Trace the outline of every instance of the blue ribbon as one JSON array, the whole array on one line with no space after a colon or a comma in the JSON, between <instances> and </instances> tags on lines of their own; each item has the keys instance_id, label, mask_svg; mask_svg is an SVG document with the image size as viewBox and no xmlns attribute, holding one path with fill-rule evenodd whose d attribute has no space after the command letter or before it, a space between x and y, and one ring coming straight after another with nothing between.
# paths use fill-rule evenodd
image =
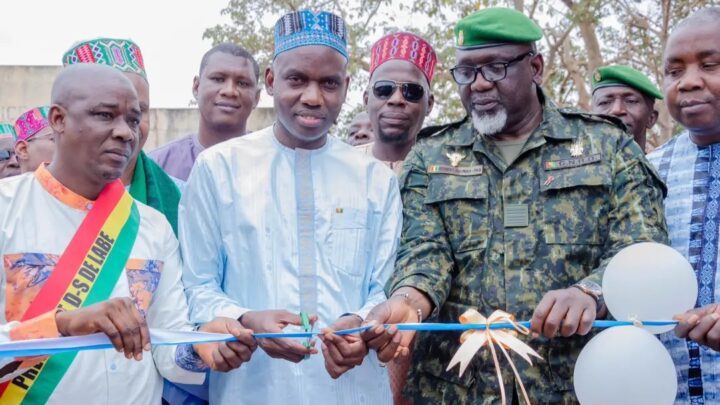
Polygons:
<instances>
[{"instance_id":1,"label":"blue ribbon","mask_svg":"<svg viewBox=\"0 0 720 405\"><path fill-rule=\"evenodd\" d=\"M80 343L88 340L88 336L76 336L24 341L14 341L0 343L0 357L28 357L52 355L67 352L92 350L113 349L112 345L107 337L102 334L93 334L91 343ZM156 346L161 346L235 341L234 336L223 334L213 334L201 332L185 332L159 331L150 329L152 344ZM485 324L437 323L404 323L395 325L399 331L422 331L433 332L479 330L487 329ZM255 339L275 339L279 338L300 339L308 339L322 334L322 332L311 332L271 333L253 333ZM606 328L618 326L631 326L636 324L630 321L621 321L600 320L593 322L593 328ZM374 325L368 325L355 328L337 331L333 332L339 336L367 331ZM640 321L639 324L650 327L676 325L678 321ZM511 323L495 323L490 325L490 329L514 329ZM530 328L530 321L517 322L523 326ZM386 323L385 328L392 326Z\"/></svg>"}]
</instances>

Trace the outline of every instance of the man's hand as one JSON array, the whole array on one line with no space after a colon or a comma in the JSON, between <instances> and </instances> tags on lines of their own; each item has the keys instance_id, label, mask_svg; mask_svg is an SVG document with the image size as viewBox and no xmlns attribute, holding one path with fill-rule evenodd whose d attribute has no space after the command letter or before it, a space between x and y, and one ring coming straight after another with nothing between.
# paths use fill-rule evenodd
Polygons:
<instances>
[{"instance_id":1,"label":"man's hand","mask_svg":"<svg viewBox=\"0 0 720 405\"><path fill-rule=\"evenodd\" d=\"M212 333L231 334L239 340L235 342L220 342L192 345L195 351L207 366L216 371L226 372L240 367L242 363L249 362L253 353L257 346L251 330L244 329L238 321L232 318L218 317L200 327L198 331Z\"/></svg>"},{"instance_id":2,"label":"man's hand","mask_svg":"<svg viewBox=\"0 0 720 405\"><path fill-rule=\"evenodd\" d=\"M409 347L415 335L415 331L408 331L398 332L397 327L393 326L385 329L383 324L389 323L393 324L400 323L413 323L418 322L418 318L417 309L410 305L410 302L405 297L399 296L392 296L386 301L373 308L367 316L365 324L374 323L374 326L361 334L362 339L366 342L369 347L377 351L378 359L382 362L388 362L400 356L405 357L409 355L410 351Z\"/></svg>"},{"instance_id":3,"label":"man's hand","mask_svg":"<svg viewBox=\"0 0 720 405\"><path fill-rule=\"evenodd\" d=\"M120 298L114 298L83 308L71 311L64 311L56 313L56 323L61 336L78 336L100 332L106 334L118 352L123 352L128 359L134 358L138 361L142 360L142 351L149 351L151 347L148 327L144 318L138 311L130 298L124 297Z\"/></svg>"},{"instance_id":4,"label":"man's hand","mask_svg":"<svg viewBox=\"0 0 720 405\"><path fill-rule=\"evenodd\" d=\"M690 310L683 314L674 316L673 319L680 321L675 329L676 335L681 338L688 338L698 343L698 344L707 346L716 351L720 351L720 304L712 304L699 308Z\"/></svg>"},{"instance_id":5,"label":"man's hand","mask_svg":"<svg viewBox=\"0 0 720 405\"><path fill-rule=\"evenodd\" d=\"M593 322L597 315L597 305L595 299L578 288L572 287L565 289L555 290L547 292L535 310L531 322L531 330L534 334L552 338L559 332L566 338L575 334L585 335L591 330Z\"/></svg>"},{"instance_id":6,"label":"man's hand","mask_svg":"<svg viewBox=\"0 0 720 405\"><path fill-rule=\"evenodd\" d=\"M245 327L257 333L281 333L287 325L302 325L301 318L297 315L284 310L266 310L264 311L250 311L244 314L240 319L241 324ZM313 347L307 348L302 344L295 340L289 339L259 339L258 344L270 357L283 359L297 363L304 359L305 355L317 354L319 352ZM310 315L310 323L314 324L318 319L317 315Z\"/></svg>"},{"instance_id":7,"label":"man's hand","mask_svg":"<svg viewBox=\"0 0 720 405\"><path fill-rule=\"evenodd\" d=\"M323 329L319 338L323 342L322 347L326 369L332 378L336 379L349 370L362 364L364 357L368 354L368 349L366 344L357 333L348 335L339 336L332 333L335 331L359 327L362 322L360 317L352 315L348 315L340 318L328 328Z\"/></svg>"}]
</instances>

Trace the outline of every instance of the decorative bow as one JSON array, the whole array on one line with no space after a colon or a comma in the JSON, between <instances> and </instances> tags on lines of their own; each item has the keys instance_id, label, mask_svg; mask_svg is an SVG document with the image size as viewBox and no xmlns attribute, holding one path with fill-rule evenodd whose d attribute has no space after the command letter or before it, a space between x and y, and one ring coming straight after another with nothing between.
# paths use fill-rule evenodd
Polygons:
<instances>
[{"instance_id":1,"label":"decorative bow","mask_svg":"<svg viewBox=\"0 0 720 405\"><path fill-rule=\"evenodd\" d=\"M486 344L490 347L496 372L500 385L502 405L506 405L506 398L501 370L495 347L496 343L507 359L519 384L526 403L530 404L528 396L519 374L513 362L506 349L509 349L518 354L532 366L532 361L530 355L542 360L542 357L529 346L517 338L518 333L529 335L529 329L517 323L514 316L501 310L496 310L487 318L474 309L469 309L459 317L460 323L485 324L485 330L469 330L464 332L460 339L461 345L451 360L446 370L447 372L456 365L460 364L459 376L463 374L473 357ZM495 323L509 323L514 329L504 330L492 330L490 326Z\"/></svg>"}]
</instances>

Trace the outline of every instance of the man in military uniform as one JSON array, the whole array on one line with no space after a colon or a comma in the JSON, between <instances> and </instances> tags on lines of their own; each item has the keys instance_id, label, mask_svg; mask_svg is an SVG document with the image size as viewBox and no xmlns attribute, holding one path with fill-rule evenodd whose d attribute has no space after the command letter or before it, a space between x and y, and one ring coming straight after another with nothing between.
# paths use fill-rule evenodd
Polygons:
<instances>
[{"instance_id":1,"label":"man in military uniform","mask_svg":"<svg viewBox=\"0 0 720 405\"><path fill-rule=\"evenodd\" d=\"M534 44L543 36L540 27L519 12L502 8L488 8L460 20L455 28L457 65L451 70L469 117L419 141L406 159L400 181L404 212L404 222L395 273L387 285L388 300L374 308L366 320L381 323L416 322L430 317L434 322L457 322L460 315L471 307L488 316L497 308L513 314L520 320L530 319L534 338L526 340L545 359L531 366L522 361L515 363L531 399L538 404L576 404L572 379L573 366L595 319L605 311L599 286L606 263L622 248L641 241L668 242L662 201L665 188L637 145L615 120L556 107L540 90L544 63ZM445 369L460 345L458 333L418 333L406 394L416 404L500 403L500 388L489 350L480 351L463 375ZM362 335L383 362L406 354L413 333L377 325ZM501 371L508 395L518 402L517 382L508 366Z\"/></svg>"},{"instance_id":2,"label":"man in military uniform","mask_svg":"<svg viewBox=\"0 0 720 405\"><path fill-rule=\"evenodd\" d=\"M620 65L611 65L597 69L592 78L592 92L591 112L598 114L605 114L614 116L622 120L628 130L643 151L646 146L646 132L655 125L658 117L658 112L655 108L655 99L663 99L662 93L644 74L628 66Z\"/></svg>"}]
</instances>

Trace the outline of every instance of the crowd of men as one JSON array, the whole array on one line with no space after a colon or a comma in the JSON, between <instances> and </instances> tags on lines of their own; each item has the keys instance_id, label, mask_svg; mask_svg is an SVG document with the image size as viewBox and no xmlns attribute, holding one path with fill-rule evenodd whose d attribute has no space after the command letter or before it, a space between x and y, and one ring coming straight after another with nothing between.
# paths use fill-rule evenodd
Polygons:
<instances>
[{"instance_id":1,"label":"crowd of men","mask_svg":"<svg viewBox=\"0 0 720 405\"><path fill-rule=\"evenodd\" d=\"M463 18L454 25L455 58L451 72L467 116L459 122L422 128L433 107L432 80L438 60L431 44L414 33L397 31L376 40L370 55L370 78L363 97L365 110L350 123L348 144L329 134L346 99L349 82L347 28L341 17L328 12L302 10L283 15L275 26L273 62L263 72L251 54L237 44L223 43L206 52L192 86L200 111L198 131L147 154L142 151L149 129L150 87L139 46L129 40L102 38L79 42L61 56L64 68L55 80L48 102L21 115L13 125L0 125L0 252L2 256L0 341L106 333L115 349L66 353L45 357L0 359L0 403L171 403L425 404L500 403L500 383L516 405L522 402L512 370L495 371L490 353L481 351L463 375L445 369L460 345L457 333L413 333L382 325L412 322L455 322L469 307L487 315L498 308L532 322L529 343L545 360L516 367L535 403L574 404L572 370L581 349L593 335L592 321L609 316L600 287L604 268L617 251L637 242L667 243L685 255L696 271L699 288L697 307L677 316L678 328L660 337L677 364L679 404L714 403L720 396L720 312L717 285L720 197L720 7L697 10L673 28L664 53L662 91L639 71L620 65L601 67L592 75L592 112L557 107L542 89L544 60L536 45L544 32L524 14L505 8L486 8ZM238 341L174 346L151 346L149 328L231 333ZM646 133L657 122L656 100L662 100L683 131L645 157ZM276 120L270 127L248 134L247 119L260 100L260 76L273 99ZM321 330L317 340L255 339L251 334L295 330ZM367 325L365 332L338 336L334 331Z\"/></svg>"}]
</instances>

